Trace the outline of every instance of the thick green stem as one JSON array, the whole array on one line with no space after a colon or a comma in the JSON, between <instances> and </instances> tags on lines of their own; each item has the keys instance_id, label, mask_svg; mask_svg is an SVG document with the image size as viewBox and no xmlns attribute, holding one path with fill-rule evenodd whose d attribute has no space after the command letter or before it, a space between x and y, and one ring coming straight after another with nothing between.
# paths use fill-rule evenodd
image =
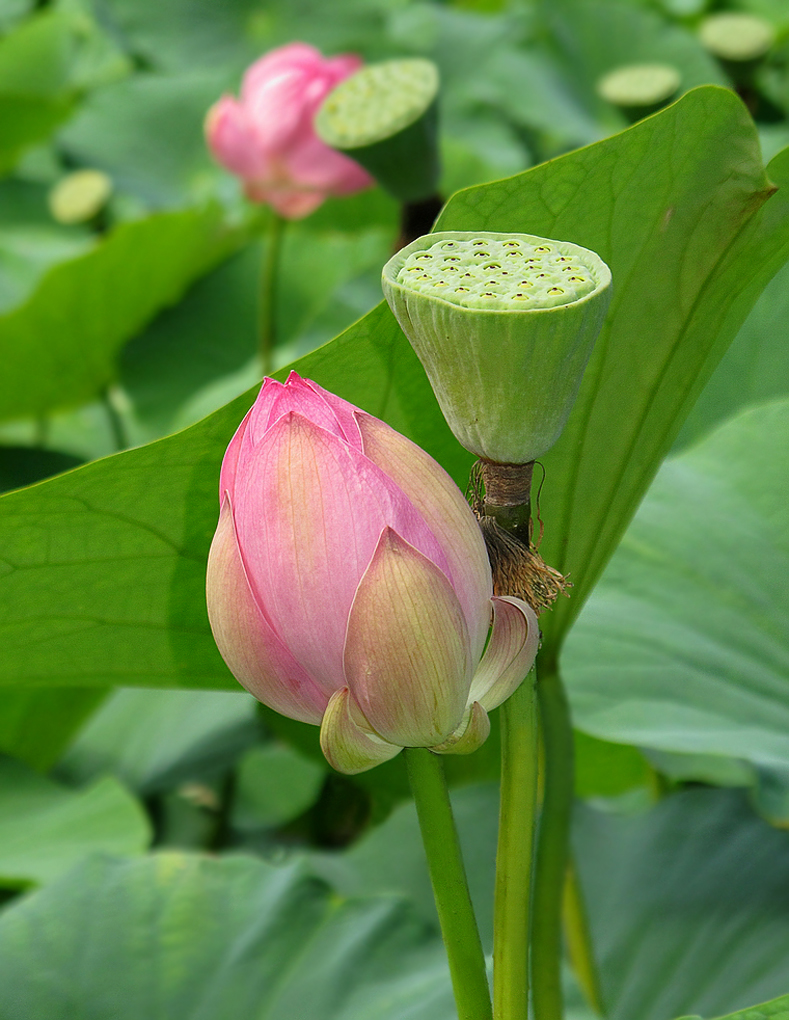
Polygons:
<instances>
[{"instance_id":1,"label":"thick green stem","mask_svg":"<svg viewBox=\"0 0 789 1020\"><path fill-rule=\"evenodd\" d=\"M263 256L260 281L258 326L260 355L263 375L269 375L273 369L273 351L276 340L276 295L278 272L285 220L272 211L269 226L267 241Z\"/></svg>"},{"instance_id":2,"label":"thick green stem","mask_svg":"<svg viewBox=\"0 0 789 1020\"><path fill-rule=\"evenodd\" d=\"M491 1007L484 956L471 901L441 758L424 748L406 748L405 753L409 778L414 797L444 942L446 947L459 1020L492 1020Z\"/></svg>"},{"instance_id":3,"label":"thick green stem","mask_svg":"<svg viewBox=\"0 0 789 1020\"><path fill-rule=\"evenodd\" d=\"M571 963L577 979L590 1005L598 1015L605 1016L605 1011L601 988L590 935L586 910L578 874L571 854L570 856L563 901L564 931Z\"/></svg>"},{"instance_id":4,"label":"thick green stem","mask_svg":"<svg viewBox=\"0 0 789 1020\"><path fill-rule=\"evenodd\" d=\"M529 1020L529 951L531 880L537 794L538 748L537 702L533 672L501 708L501 740L502 746L501 799L496 874L494 920L494 1020Z\"/></svg>"},{"instance_id":5,"label":"thick green stem","mask_svg":"<svg viewBox=\"0 0 789 1020\"><path fill-rule=\"evenodd\" d=\"M557 670L553 668L540 673L538 692L543 737L545 776L544 792L538 838L533 907L532 988L534 1020L562 1020L563 1008L561 981L562 937L562 902L569 851L569 840L574 784L573 736L567 699Z\"/></svg>"}]
</instances>

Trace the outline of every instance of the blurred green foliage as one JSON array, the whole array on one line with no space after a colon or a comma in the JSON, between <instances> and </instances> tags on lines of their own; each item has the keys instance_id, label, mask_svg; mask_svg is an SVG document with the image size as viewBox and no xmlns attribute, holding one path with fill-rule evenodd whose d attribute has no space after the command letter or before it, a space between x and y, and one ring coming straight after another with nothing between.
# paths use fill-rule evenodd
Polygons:
<instances>
[{"instance_id":1,"label":"blurred green foliage","mask_svg":"<svg viewBox=\"0 0 789 1020\"><path fill-rule=\"evenodd\" d=\"M575 850L610 1018L668 1020L682 1012L762 1019L787 1012L787 1000L733 1014L789 990L789 905L786 901L789 800L786 466L789 364L785 329L789 243L789 12L783 0L734 0L726 7L758 14L773 24L777 42L738 100L696 33L708 0L340 0L328 6L311 0L4 0L0 5L0 476L0 755L0 1017L46 1020L160 1015L186 1020L243 1016L452 1020L453 1004L401 761L351 780L332 774L317 751L317 729L274 717L237 689L212 643L203 600L205 557L216 520L218 463L257 386L257 288L269 214L244 202L238 183L211 161L201 134L205 111L263 51L295 39L373 60L414 55L434 59L441 73L442 228L521 230L593 246L613 267L615 299L566 434L546 459L540 506L546 559L571 573L572 597L543 619L544 653L561 660L577 729ZM326 205L286 231L276 304L278 368L290 364L412 436L465 486L470 462L446 428L417 361L380 298L379 273L398 236L398 208L379 188ZM490 941L498 744L494 735L478 754L447 763L484 938ZM635 126L594 90L603 73L635 61L671 63L681 75L680 103ZM53 185L81 167L105 171L113 185L106 208L81 225L57 223L47 200ZM590 1018L568 976L568 1020Z\"/></svg>"}]
</instances>

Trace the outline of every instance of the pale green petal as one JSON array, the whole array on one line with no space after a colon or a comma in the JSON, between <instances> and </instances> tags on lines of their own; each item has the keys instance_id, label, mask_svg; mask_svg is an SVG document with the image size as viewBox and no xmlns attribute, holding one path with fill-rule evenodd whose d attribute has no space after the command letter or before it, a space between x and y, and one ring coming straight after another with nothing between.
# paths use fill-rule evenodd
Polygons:
<instances>
[{"instance_id":1,"label":"pale green petal","mask_svg":"<svg viewBox=\"0 0 789 1020\"><path fill-rule=\"evenodd\" d=\"M348 688L342 688L334 694L330 700L321 725L320 738L321 747L328 762L336 771L350 775L366 771L396 756L403 748L385 741L372 732L355 704Z\"/></svg>"},{"instance_id":2,"label":"pale green petal","mask_svg":"<svg viewBox=\"0 0 789 1020\"><path fill-rule=\"evenodd\" d=\"M433 747L432 751L442 754L458 754L463 755L473 753L484 743L490 732L490 722L487 712L478 702L474 702L467 711L459 727L448 739L441 744Z\"/></svg>"},{"instance_id":3,"label":"pale green petal","mask_svg":"<svg viewBox=\"0 0 789 1020\"><path fill-rule=\"evenodd\" d=\"M430 747L448 738L458 725L466 708L471 675L468 628L456 594L443 572L434 563L388 527L381 534L376 551L359 584L350 613L345 646L344 663L346 681L360 709L377 734L397 745Z\"/></svg>"},{"instance_id":4,"label":"pale green petal","mask_svg":"<svg viewBox=\"0 0 789 1020\"><path fill-rule=\"evenodd\" d=\"M469 702L478 701L489 712L508 699L524 679L532 667L539 647L539 626L537 616L528 604L522 600L512 596L492 597L494 616L492 632L488 646L473 678L469 698Z\"/></svg>"}]
</instances>

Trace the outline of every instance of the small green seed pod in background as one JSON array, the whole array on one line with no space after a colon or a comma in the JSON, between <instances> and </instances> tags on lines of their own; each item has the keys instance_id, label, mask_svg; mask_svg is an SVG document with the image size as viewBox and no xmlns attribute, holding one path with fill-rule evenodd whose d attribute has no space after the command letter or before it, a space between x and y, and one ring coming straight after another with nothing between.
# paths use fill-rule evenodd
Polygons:
<instances>
[{"instance_id":1,"label":"small green seed pod in background","mask_svg":"<svg viewBox=\"0 0 789 1020\"><path fill-rule=\"evenodd\" d=\"M72 172L60 179L49 192L48 199L49 208L54 219L63 224L72 224L86 222L97 216L105 206L112 192L112 180L100 170L84 169Z\"/></svg>"},{"instance_id":2,"label":"small green seed pod in background","mask_svg":"<svg viewBox=\"0 0 789 1020\"><path fill-rule=\"evenodd\" d=\"M420 59L403 59L367 65L338 85L326 98L316 117L315 126L318 135L324 143L354 159L370 173L400 202L417 202L435 194L440 170L437 141L437 102L439 79L437 68L431 61Z\"/></svg>"},{"instance_id":3,"label":"small green seed pod in background","mask_svg":"<svg viewBox=\"0 0 789 1020\"><path fill-rule=\"evenodd\" d=\"M605 100L620 109L631 122L635 122L663 107L675 97L680 87L681 79L679 71L671 65L661 64L633 64L615 68L598 80L596 87L597 93Z\"/></svg>"},{"instance_id":4,"label":"small green seed pod in background","mask_svg":"<svg viewBox=\"0 0 789 1020\"><path fill-rule=\"evenodd\" d=\"M737 80L743 73L752 71L762 60L770 50L775 40L775 33L771 25L763 19L749 14L732 12L725 12L709 16L699 26L699 37L704 47L719 60L726 70Z\"/></svg>"},{"instance_id":5,"label":"small green seed pod in background","mask_svg":"<svg viewBox=\"0 0 789 1020\"><path fill-rule=\"evenodd\" d=\"M581 379L606 313L610 298L611 271L596 253L575 244L523 234L441 232L420 237L390 259L383 271L383 293L424 367L448 424L462 445L486 461L523 465L542 456L559 438L577 394Z\"/></svg>"}]
</instances>

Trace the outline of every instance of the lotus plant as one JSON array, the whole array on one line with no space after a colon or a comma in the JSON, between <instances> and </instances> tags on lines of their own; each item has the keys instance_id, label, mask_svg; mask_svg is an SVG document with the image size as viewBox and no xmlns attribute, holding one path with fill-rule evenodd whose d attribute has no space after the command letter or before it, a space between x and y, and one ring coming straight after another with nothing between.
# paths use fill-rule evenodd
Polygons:
<instances>
[{"instance_id":1,"label":"lotus plant","mask_svg":"<svg viewBox=\"0 0 789 1020\"><path fill-rule=\"evenodd\" d=\"M321 744L328 761L340 772L357 774L397 755L403 747L426 747L442 753L469 753L489 735L488 712L508 698L528 673L537 651L538 625L531 607L516 597L493 597L491 572L480 528L458 487L431 457L388 425L293 372L284 384L268 378L225 453L220 482L221 513L208 564L208 610L216 642L232 673L256 698L288 717L321 726Z\"/></svg>"}]
</instances>

